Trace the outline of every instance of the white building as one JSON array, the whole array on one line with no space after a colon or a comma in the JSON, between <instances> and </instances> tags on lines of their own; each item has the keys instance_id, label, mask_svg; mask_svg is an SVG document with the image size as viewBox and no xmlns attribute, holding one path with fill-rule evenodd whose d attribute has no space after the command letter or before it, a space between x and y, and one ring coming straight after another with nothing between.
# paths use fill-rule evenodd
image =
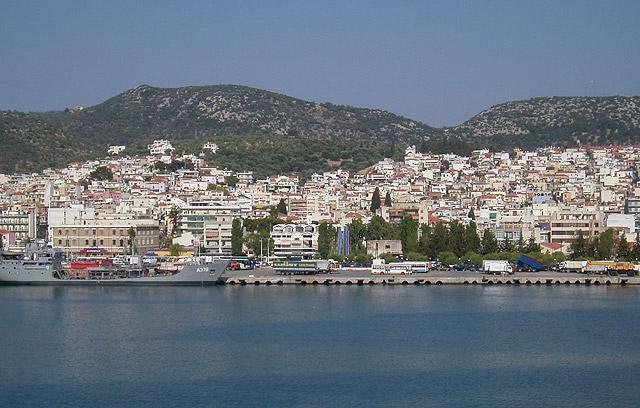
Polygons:
<instances>
[{"instance_id":1,"label":"white building","mask_svg":"<svg viewBox=\"0 0 640 408\"><path fill-rule=\"evenodd\" d=\"M305 258L310 258L314 256L318 249L318 226L311 224L277 224L272 227L271 236L274 242L274 255L283 257L298 256Z\"/></svg>"},{"instance_id":2,"label":"white building","mask_svg":"<svg viewBox=\"0 0 640 408\"><path fill-rule=\"evenodd\" d=\"M148 145L148 148L150 155L165 155L168 151L169 153L173 152L174 148L169 141L163 139L159 140L154 140L153 143Z\"/></svg>"},{"instance_id":3,"label":"white building","mask_svg":"<svg viewBox=\"0 0 640 408\"><path fill-rule=\"evenodd\" d=\"M108 147L108 154L113 155L117 155L124 151L126 148L126 146L122 145L113 145Z\"/></svg>"}]
</instances>

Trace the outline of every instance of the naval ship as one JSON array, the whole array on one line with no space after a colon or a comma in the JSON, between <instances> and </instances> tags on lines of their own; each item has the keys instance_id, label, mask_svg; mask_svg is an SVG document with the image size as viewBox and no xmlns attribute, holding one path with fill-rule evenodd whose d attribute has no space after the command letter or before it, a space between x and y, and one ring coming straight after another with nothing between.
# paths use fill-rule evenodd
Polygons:
<instances>
[{"instance_id":1,"label":"naval ship","mask_svg":"<svg viewBox=\"0 0 640 408\"><path fill-rule=\"evenodd\" d=\"M23 253L0 253L0 284L51 285L212 285L222 282L222 276L230 261L219 259L209 259L205 257L193 257L182 265L179 270L171 273L159 273L155 271L138 267L106 267L96 268L87 277L80 278L66 274L62 266L63 254L60 250L49 248L44 249L28 250Z\"/></svg>"}]
</instances>

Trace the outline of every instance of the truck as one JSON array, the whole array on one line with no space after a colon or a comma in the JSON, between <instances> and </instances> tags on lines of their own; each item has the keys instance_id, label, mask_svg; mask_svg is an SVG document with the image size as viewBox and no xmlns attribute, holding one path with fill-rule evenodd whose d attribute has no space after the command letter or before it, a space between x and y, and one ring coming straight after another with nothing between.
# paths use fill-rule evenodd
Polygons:
<instances>
[{"instance_id":1,"label":"truck","mask_svg":"<svg viewBox=\"0 0 640 408\"><path fill-rule=\"evenodd\" d=\"M331 261L327 260L286 260L284 261L275 261L272 265L273 269L278 273L292 275L306 275L322 273L331 273Z\"/></svg>"},{"instance_id":2,"label":"truck","mask_svg":"<svg viewBox=\"0 0 640 408\"><path fill-rule=\"evenodd\" d=\"M491 274L514 274L513 268L509 262L505 260L483 260L483 272Z\"/></svg>"},{"instance_id":3,"label":"truck","mask_svg":"<svg viewBox=\"0 0 640 408\"><path fill-rule=\"evenodd\" d=\"M562 262L560 265L560 271L563 272L571 272L584 273L587 265L587 261L576 261L569 260Z\"/></svg>"},{"instance_id":4,"label":"truck","mask_svg":"<svg viewBox=\"0 0 640 408\"><path fill-rule=\"evenodd\" d=\"M544 266L542 263L535 259L523 254L520 257L517 262L517 267L520 269L540 271L544 270Z\"/></svg>"},{"instance_id":5,"label":"truck","mask_svg":"<svg viewBox=\"0 0 640 408\"><path fill-rule=\"evenodd\" d=\"M618 261L599 261L589 260L586 265L584 271L590 273L612 275L626 274L628 276L635 276L637 272L634 264L628 262Z\"/></svg>"}]
</instances>

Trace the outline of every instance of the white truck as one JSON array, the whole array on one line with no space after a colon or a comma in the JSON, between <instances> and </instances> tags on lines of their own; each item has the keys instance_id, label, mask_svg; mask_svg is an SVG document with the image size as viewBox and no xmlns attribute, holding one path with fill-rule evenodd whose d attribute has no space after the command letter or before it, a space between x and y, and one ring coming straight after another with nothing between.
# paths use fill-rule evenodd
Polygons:
<instances>
[{"instance_id":1,"label":"white truck","mask_svg":"<svg viewBox=\"0 0 640 408\"><path fill-rule=\"evenodd\" d=\"M576 261L568 260L561 263L560 268L562 272L573 272L584 273L587 265L587 261Z\"/></svg>"},{"instance_id":2,"label":"white truck","mask_svg":"<svg viewBox=\"0 0 640 408\"><path fill-rule=\"evenodd\" d=\"M513 274L513 268L509 261L503 260L483 260L483 272L491 274Z\"/></svg>"}]
</instances>

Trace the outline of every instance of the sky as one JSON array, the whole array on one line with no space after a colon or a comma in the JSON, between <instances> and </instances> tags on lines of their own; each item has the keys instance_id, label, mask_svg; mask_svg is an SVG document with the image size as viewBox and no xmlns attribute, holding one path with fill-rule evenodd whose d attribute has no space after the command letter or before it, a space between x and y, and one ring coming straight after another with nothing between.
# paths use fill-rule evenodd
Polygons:
<instances>
[{"instance_id":1,"label":"sky","mask_svg":"<svg viewBox=\"0 0 640 408\"><path fill-rule=\"evenodd\" d=\"M596 1L585 0L423 1L226 1L58 1L0 0L0 109L28 111L57 110L76 105L92 106L142 83L166 88L193 85L238 84L262 88L308 100L383 109L437 126L456 125L496 103L539 96L572 95L640 95L640 0Z\"/></svg>"}]
</instances>

